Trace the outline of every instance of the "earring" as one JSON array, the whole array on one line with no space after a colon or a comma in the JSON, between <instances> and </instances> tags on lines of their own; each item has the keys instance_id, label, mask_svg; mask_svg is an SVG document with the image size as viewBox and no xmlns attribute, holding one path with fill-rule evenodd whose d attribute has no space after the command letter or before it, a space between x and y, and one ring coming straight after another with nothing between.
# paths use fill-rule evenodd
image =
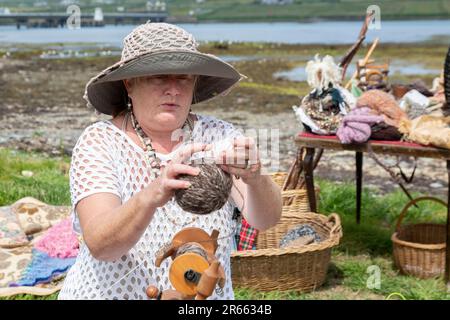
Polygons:
<instances>
[{"instance_id":1,"label":"earring","mask_svg":"<svg viewBox=\"0 0 450 320\"><path fill-rule=\"evenodd\" d=\"M131 99L128 97L127 108L130 112L132 108L132 106Z\"/></svg>"}]
</instances>

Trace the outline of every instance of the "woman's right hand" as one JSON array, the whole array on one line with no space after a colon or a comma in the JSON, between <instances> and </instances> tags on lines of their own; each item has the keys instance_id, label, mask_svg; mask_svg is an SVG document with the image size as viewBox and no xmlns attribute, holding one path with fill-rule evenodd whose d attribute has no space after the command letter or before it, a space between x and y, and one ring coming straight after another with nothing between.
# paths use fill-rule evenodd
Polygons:
<instances>
[{"instance_id":1,"label":"woman's right hand","mask_svg":"<svg viewBox=\"0 0 450 320\"><path fill-rule=\"evenodd\" d=\"M186 146L176 154L172 160L168 161L167 165L161 166L161 171L160 176L151 183L152 195L152 203L158 207L163 207L174 195L176 189L186 189L190 187L190 183L176 178L182 174L197 175L200 173L200 169L186 164L184 163L196 152L206 151L211 149L211 144L193 143Z\"/></svg>"}]
</instances>

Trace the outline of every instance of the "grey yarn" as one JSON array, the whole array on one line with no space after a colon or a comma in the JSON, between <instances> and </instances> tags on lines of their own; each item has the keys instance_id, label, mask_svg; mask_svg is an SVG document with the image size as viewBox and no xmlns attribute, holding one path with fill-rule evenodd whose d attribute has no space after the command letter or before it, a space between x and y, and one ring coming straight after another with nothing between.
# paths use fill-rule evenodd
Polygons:
<instances>
[{"instance_id":1,"label":"grey yarn","mask_svg":"<svg viewBox=\"0 0 450 320\"><path fill-rule=\"evenodd\" d=\"M280 248L286 247L290 242L304 236L313 236L314 238L314 242L321 242L322 240L319 234L315 231L313 227L308 224L303 224L297 226L293 229L286 233L280 242Z\"/></svg>"},{"instance_id":2,"label":"grey yarn","mask_svg":"<svg viewBox=\"0 0 450 320\"><path fill-rule=\"evenodd\" d=\"M190 182L191 186L187 189L178 189L175 193L175 200L182 209L191 213L205 215L222 208L228 199L232 188L232 178L230 174L224 171L215 164L205 164L195 164L191 166L200 168L200 172L198 176L186 175L180 175L179 178L186 181Z\"/></svg>"},{"instance_id":3,"label":"grey yarn","mask_svg":"<svg viewBox=\"0 0 450 320\"><path fill-rule=\"evenodd\" d=\"M197 243L193 242L189 242L184 244L178 248L176 256L181 256L181 255L189 252L190 253L194 253L201 256L202 257L206 260L208 260L207 252L205 250L202 246Z\"/></svg>"}]
</instances>

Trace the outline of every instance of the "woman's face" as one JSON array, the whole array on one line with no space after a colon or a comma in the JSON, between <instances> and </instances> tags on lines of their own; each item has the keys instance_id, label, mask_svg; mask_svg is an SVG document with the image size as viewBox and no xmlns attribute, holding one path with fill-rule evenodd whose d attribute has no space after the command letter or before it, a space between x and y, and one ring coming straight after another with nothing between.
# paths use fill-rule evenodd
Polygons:
<instances>
[{"instance_id":1,"label":"woman's face","mask_svg":"<svg viewBox=\"0 0 450 320\"><path fill-rule=\"evenodd\" d=\"M196 76L192 75L157 75L155 76L150 76L124 80L124 82L133 105L133 111L141 125L150 129L161 131L172 131L182 126L186 119L192 102Z\"/></svg>"}]
</instances>

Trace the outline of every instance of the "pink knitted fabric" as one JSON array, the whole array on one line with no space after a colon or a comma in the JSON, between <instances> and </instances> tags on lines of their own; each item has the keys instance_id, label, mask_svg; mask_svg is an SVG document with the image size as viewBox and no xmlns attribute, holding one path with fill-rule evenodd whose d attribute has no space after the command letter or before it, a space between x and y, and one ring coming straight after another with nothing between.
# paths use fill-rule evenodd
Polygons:
<instances>
[{"instance_id":1,"label":"pink knitted fabric","mask_svg":"<svg viewBox=\"0 0 450 320\"><path fill-rule=\"evenodd\" d=\"M46 253L52 257L63 258L76 257L78 253L79 249L79 244L78 239L72 228L72 222L70 217L63 220L57 224L47 230L45 234L35 244L35 248Z\"/></svg>"},{"instance_id":2,"label":"pink knitted fabric","mask_svg":"<svg viewBox=\"0 0 450 320\"><path fill-rule=\"evenodd\" d=\"M336 134L342 143L346 144L355 143L364 143L370 138L371 134L371 126L376 123L382 122L384 119L383 117L371 114L372 110L367 107L360 107L352 110L348 115L344 116Z\"/></svg>"}]
</instances>

